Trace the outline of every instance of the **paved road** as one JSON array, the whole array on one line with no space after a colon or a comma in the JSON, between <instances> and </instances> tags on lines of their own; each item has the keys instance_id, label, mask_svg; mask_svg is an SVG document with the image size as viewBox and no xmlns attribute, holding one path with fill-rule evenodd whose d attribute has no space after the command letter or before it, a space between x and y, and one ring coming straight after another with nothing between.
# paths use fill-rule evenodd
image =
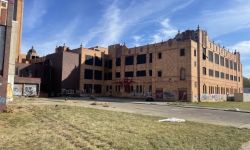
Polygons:
<instances>
[{"instance_id":1,"label":"paved road","mask_svg":"<svg viewBox=\"0 0 250 150\"><path fill-rule=\"evenodd\" d=\"M170 117L175 117L185 119L189 121L193 121L197 122L214 124L219 125L232 126L240 128L249 128L250 130L250 113L244 113L234 112L219 110L197 109L198 108L186 108L170 106L157 105L139 104L135 103L135 101L123 100L124 101L109 100L103 99L97 103L101 105L89 105L95 101L83 100L77 100L65 102L61 100L55 100L57 99L51 100L52 99L48 100L44 99L39 103L45 103L49 101L56 104L66 104L70 105L87 107L91 107L99 109L103 109L117 111L133 113L147 115L157 116L165 118ZM109 107L103 107L101 104L103 103L107 103Z\"/></svg>"}]
</instances>

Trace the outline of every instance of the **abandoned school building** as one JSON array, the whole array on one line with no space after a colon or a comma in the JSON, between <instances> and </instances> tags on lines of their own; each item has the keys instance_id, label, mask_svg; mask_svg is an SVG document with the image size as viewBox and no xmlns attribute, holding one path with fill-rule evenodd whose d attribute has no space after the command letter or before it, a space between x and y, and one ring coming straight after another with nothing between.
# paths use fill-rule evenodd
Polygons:
<instances>
[{"instance_id":1,"label":"abandoned school building","mask_svg":"<svg viewBox=\"0 0 250 150\"><path fill-rule=\"evenodd\" d=\"M27 53L28 63L25 67L21 64L17 64L16 69L16 75L20 77L32 77L41 78L41 93L47 93L51 96L59 96L63 94L75 93L80 95L93 94L99 96L110 96L136 98L144 98L151 95L154 99L170 101L172 100L187 101L193 101L191 102L212 100L219 101L224 101L235 93L243 93L242 65L240 59L240 53L235 51L231 52L209 40L208 33L198 27L197 30L188 30L177 34L174 38L167 41L132 48L128 48L125 44L120 44L112 45L107 48L99 47L85 48L70 49L64 45L56 48L54 53L38 59L36 52L33 48Z\"/></svg>"}]
</instances>

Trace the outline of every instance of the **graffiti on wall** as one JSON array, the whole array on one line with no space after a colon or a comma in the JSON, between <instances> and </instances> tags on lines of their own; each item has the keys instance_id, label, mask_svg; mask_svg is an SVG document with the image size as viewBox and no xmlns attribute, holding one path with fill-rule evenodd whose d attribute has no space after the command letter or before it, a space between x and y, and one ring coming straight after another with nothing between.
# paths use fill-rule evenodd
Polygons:
<instances>
[{"instance_id":1,"label":"graffiti on wall","mask_svg":"<svg viewBox=\"0 0 250 150\"><path fill-rule=\"evenodd\" d=\"M5 98L0 96L0 105L5 105L6 103L6 99Z\"/></svg>"},{"instance_id":2,"label":"graffiti on wall","mask_svg":"<svg viewBox=\"0 0 250 150\"><path fill-rule=\"evenodd\" d=\"M15 96L22 96L22 85L20 84L16 84L14 85L13 94Z\"/></svg>"},{"instance_id":3,"label":"graffiti on wall","mask_svg":"<svg viewBox=\"0 0 250 150\"><path fill-rule=\"evenodd\" d=\"M172 100L173 101L177 99L177 96L175 92L171 91L165 91L163 94L164 99L167 100Z\"/></svg>"},{"instance_id":4,"label":"graffiti on wall","mask_svg":"<svg viewBox=\"0 0 250 150\"><path fill-rule=\"evenodd\" d=\"M156 98L158 99L162 99L163 97L163 89L157 89L156 92Z\"/></svg>"},{"instance_id":5,"label":"graffiti on wall","mask_svg":"<svg viewBox=\"0 0 250 150\"><path fill-rule=\"evenodd\" d=\"M227 96L226 95L216 94L202 94L201 97L201 101L213 100L214 101L226 101L227 100Z\"/></svg>"},{"instance_id":6,"label":"graffiti on wall","mask_svg":"<svg viewBox=\"0 0 250 150\"><path fill-rule=\"evenodd\" d=\"M37 85L24 85L23 94L25 96L37 96Z\"/></svg>"}]
</instances>

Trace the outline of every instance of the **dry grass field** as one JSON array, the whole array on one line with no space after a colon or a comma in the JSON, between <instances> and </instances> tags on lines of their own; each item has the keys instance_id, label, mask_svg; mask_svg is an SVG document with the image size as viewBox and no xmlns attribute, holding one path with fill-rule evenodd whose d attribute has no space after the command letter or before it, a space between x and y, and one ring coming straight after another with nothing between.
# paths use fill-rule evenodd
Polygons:
<instances>
[{"instance_id":1,"label":"dry grass field","mask_svg":"<svg viewBox=\"0 0 250 150\"><path fill-rule=\"evenodd\" d=\"M39 105L31 104L25 105L25 101L12 103L9 107L10 112L0 114L0 149L21 149L25 150L34 149L84 149L115 149L119 150L140 149L174 149L187 150L191 149L204 150L208 149L221 150L236 150L240 148L241 144L250 140L250 130L196 123L192 122L180 123L161 123L157 121L162 118L110 111L73 106L61 105Z\"/></svg>"}]
</instances>

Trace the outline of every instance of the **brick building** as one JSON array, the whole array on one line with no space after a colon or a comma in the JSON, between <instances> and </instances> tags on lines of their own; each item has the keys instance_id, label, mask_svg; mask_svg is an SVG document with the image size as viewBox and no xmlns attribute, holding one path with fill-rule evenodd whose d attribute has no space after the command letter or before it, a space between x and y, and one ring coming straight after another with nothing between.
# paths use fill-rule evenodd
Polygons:
<instances>
[{"instance_id":1,"label":"brick building","mask_svg":"<svg viewBox=\"0 0 250 150\"><path fill-rule=\"evenodd\" d=\"M15 63L15 58L17 57L16 50L20 50L21 40L22 17L23 11L22 12L23 4L23 0L8 1L6 0L0 0L0 108L5 106L6 102L7 101L11 101L12 99L13 87L14 83Z\"/></svg>"},{"instance_id":2,"label":"brick building","mask_svg":"<svg viewBox=\"0 0 250 150\"><path fill-rule=\"evenodd\" d=\"M187 101L208 101L213 100L218 101L222 101L226 100L228 96L233 96L234 93L241 93L243 89L242 74L242 66L240 60L240 54L237 52L231 52L209 40L207 32L198 28L197 30L188 30L182 33L178 33L175 38L167 41L148 45L131 48L118 44L109 46L108 52L97 51L94 49L83 49L81 55L80 90L95 93L99 95L128 97L139 98L144 98L151 95L154 99L170 101L172 100ZM103 64L99 66L95 64L101 60Z\"/></svg>"},{"instance_id":3,"label":"brick building","mask_svg":"<svg viewBox=\"0 0 250 150\"><path fill-rule=\"evenodd\" d=\"M42 96L56 96L60 96L63 90L69 90L74 91L71 93L75 93L75 91L79 90L79 63L80 55L76 52L71 50L64 45L56 48L54 53L48 55L43 57L39 57L36 51L33 46L28 52L27 55L22 58L22 63L16 63L16 76L15 81L16 89L24 88L24 85L34 86L35 86L34 90L37 96L41 93ZM19 92L14 95L19 96ZM21 81L26 81L26 83L23 83ZM25 95L24 92L23 92L22 96ZM21 87L20 82L23 84ZM23 91L21 90L15 90L17 91ZM31 80L24 80L29 79Z\"/></svg>"},{"instance_id":4,"label":"brick building","mask_svg":"<svg viewBox=\"0 0 250 150\"><path fill-rule=\"evenodd\" d=\"M178 34L172 39L158 43L129 48L125 45L118 44L109 46L108 48L99 47L85 48L82 47L71 50L64 45L56 48L55 53L39 58L33 57L30 65L36 67L29 67L32 72L36 72L34 68L40 68L38 75L41 79L41 90L45 92L54 93L51 95L59 95L64 90L71 90L74 92L78 91L82 94L93 94L99 96L110 96L138 98L152 97L157 100L172 101L176 100L183 101L224 101L235 93L241 93L243 89L242 66L240 60L240 55L237 51L231 52L209 40L207 32L198 28L197 30L188 30Z\"/></svg>"}]
</instances>

